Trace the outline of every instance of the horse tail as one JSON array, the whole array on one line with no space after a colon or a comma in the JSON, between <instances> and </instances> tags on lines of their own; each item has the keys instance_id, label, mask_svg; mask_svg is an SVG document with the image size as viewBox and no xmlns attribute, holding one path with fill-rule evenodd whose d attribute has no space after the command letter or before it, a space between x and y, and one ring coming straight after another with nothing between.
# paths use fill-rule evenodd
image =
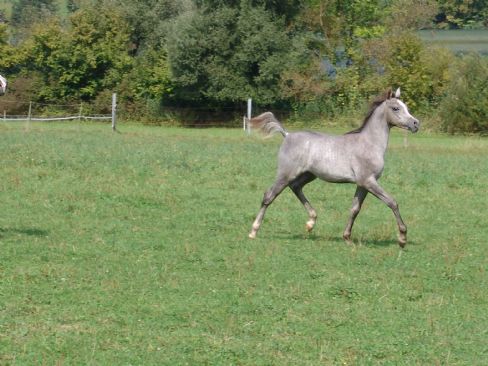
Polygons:
<instances>
[{"instance_id":1,"label":"horse tail","mask_svg":"<svg viewBox=\"0 0 488 366\"><path fill-rule=\"evenodd\" d=\"M283 137L287 137L288 133L284 128L280 121L277 120L273 113L269 112L265 112L258 116L253 118L248 121L252 129L253 128L258 129L266 136L270 136L277 132L281 133Z\"/></svg>"}]
</instances>

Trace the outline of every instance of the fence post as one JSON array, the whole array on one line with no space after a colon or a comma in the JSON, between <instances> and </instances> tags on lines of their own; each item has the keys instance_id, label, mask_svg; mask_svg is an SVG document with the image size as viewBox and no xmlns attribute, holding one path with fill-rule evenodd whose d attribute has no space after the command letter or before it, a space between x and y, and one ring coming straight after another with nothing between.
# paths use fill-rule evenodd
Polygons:
<instances>
[{"instance_id":1,"label":"fence post","mask_svg":"<svg viewBox=\"0 0 488 366\"><path fill-rule=\"evenodd\" d=\"M252 113L252 99L250 98L248 98L247 105L247 117L248 121L250 121ZM251 128L249 123L247 123L245 127L248 135L250 135L251 131Z\"/></svg>"},{"instance_id":2,"label":"fence post","mask_svg":"<svg viewBox=\"0 0 488 366\"><path fill-rule=\"evenodd\" d=\"M116 130L116 106L117 98L116 93L113 93L112 96L112 131L115 132Z\"/></svg>"},{"instance_id":3,"label":"fence post","mask_svg":"<svg viewBox=\"0 0 488 366\"><path fill-rule=\"evenodd\" d=\"M82 116L83 103L81 101L80 105L78 117L78 120L80 123Z\"/></svg>"},{"instance_id":4,"label":"fence post","mask_svg":"<svg viewBox=\"0 0 488 366\"><path fill-rule=\"evenodd\" d=\"M32 101L29 102L28 116L27 120L26 131L29 131L31 119L32 113Z\"/></svg>"}]
</instances>

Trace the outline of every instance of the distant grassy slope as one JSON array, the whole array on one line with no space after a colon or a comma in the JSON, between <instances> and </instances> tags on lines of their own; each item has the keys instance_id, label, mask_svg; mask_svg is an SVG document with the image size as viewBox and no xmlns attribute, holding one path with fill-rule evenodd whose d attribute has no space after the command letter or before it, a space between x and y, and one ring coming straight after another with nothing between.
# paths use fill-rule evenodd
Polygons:
<instances>
[{"instance_id":1,"label":"distant grassy slope","mask_svg":"<svg viewBox=\"0 0 488 366\"><path fill-rule=\"evenodd\" d=\"M486 30L427 30L419 31L418 33L421 38L428 43L439 45L446 47L457 53L462 52L478 52L482 54L488 55L488 29Z\"/></svg>"}]
</instances>

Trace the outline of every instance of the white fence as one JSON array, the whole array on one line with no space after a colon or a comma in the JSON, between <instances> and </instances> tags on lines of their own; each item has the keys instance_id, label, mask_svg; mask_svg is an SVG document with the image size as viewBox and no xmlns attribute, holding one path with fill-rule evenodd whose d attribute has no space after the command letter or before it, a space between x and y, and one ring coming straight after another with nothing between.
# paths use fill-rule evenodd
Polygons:
<instances>
[{"instance_id":1,"label":"white fence","mask_svg":"<svg viewBox=\"0 0 488 366\"><path fill-rule=\"evenodd\" d=\"M58 107L72 107L79 106L79 113L75 115L74 114L66 116L54 116L50 117L48 116L36 117L32 110L33 102L29 102L28 115L7 115L6 111L3 112L3 118L0 117L0 121L10 122L35 121L41 121L48 122L52 121L91 120L111 120L112 124L112 130L116 131L116 118L117 98L115 92L112 96L111 114L92 114L88 115L83 113L83 104L75 105L51 105ZM19 103L15 101L2 101L2 103ZM52 106L49 104L40 104L44 106Z\"/></svg>"}]
</instances>

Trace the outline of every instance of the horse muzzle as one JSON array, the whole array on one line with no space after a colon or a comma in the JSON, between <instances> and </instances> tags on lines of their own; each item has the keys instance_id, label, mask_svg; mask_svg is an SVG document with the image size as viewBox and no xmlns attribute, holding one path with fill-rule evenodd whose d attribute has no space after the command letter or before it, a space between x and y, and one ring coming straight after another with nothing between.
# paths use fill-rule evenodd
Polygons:
<instances>
[{"instance_id":1,"label":"horse muzzle","mask_svg":"<svg viewBox=\"0 0 488 366\"><path fill-rule=\"evenodd\" d=\"M417 119L413 119L409 125L409 130L413 133L419 132L418 131L420 127L420 121Z\"/></svg>"}]
</instances>

